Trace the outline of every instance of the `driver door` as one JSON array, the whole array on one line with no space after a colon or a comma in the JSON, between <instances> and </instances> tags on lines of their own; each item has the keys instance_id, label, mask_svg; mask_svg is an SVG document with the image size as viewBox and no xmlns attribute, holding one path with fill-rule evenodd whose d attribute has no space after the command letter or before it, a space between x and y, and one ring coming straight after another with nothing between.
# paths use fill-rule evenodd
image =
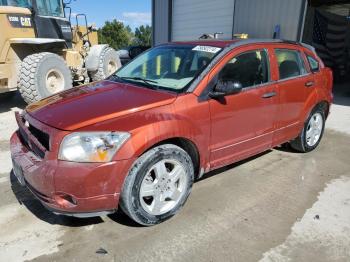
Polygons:
<instances>
[{"instance_id":1,"label":"driver door","mask_svg":"<svg viewBox=\"0 0 350 262\"><path fill-rule=\"evenodd\" d=\"M275 83L271 81L268 50L263 49L251 50L236 54L232 54L232 58L229 61L223 68L218 75L219 81L229 81L240 82L243 88L241 92L236 94L226 96L219 99L213 99L209 100L211 119L211 168L214 169L245 158L268 149L271 147L277 108L278 98Z\"/></svg>"}]
</instances>

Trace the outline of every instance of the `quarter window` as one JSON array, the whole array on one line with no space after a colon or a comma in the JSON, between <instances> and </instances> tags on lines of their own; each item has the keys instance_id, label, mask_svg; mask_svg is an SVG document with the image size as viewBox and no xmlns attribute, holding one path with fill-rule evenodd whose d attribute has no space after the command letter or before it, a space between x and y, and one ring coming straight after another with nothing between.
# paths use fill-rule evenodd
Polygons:
<instances>
[{"instance_id":1,"label":"quarter window","mask_svg":"<svg viewBox=\"0 0 350 262\"><path fill-rule=\"evenodd\" d=\"M308 61L312 72L314 72L319 71L319 62L317 60L310 56L307 56Z\"/></svg>"},{"instance_id":2,"label":"quarter window","mask_svg":"<svg viewBox=\"0 0 350 262\"><path fill-rule=\"evenodd\" d=\"M300 52L295 50L280 49L276 49L275 51L278 63L280 79L284 79L292 77L294 77L306 74L306 70L305 65L301 56Z\"/></svg>"},{"instance_id":3,"label":"quarter window","mask_svg":"<svg viewBox=\"0 0 350 262\"><path fill-rule=\"evenodd\" d=\"M265 83L269 81L269 74L268 57L266 51L252 51L241 54L235 57L227 63L220 73L218 78L223 81L227 81L240 82L244 88L259 85Z\"/></svg>"}]
</instances>

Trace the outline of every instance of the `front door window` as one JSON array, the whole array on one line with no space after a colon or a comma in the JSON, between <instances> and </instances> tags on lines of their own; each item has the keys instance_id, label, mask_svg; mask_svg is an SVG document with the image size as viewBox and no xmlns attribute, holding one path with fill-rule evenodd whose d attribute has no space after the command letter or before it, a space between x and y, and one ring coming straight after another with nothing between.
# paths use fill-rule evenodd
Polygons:
<instances>
[{"instance_id":1,"label":"front door window","mask_svg":"<svg viewBox=\"0 0 350 262\"><path fill-rule=\"evenodd\" d=\"M244 88L251 87L263 84L268 82L269 80L268 59L266 51L262 50L257 51L250 51L239 55L230 60L226 65L221 72L219 76L220 80L225 81L240 82Z\"/></svg>"}]
</instances>

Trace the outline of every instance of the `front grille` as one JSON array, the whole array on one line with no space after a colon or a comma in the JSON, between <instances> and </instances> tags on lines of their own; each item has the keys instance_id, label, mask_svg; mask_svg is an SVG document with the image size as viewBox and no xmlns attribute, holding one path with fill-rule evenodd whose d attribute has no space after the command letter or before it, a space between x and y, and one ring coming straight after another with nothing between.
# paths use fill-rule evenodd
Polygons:
<instances>
[{"instance_id":1,"label":"front grille","mask_svg":"<svg viewBox=\"0 0 350 262\"><path fill-rule=\"evenodd\" d=\"M28 128L32 135L33 133L34 137L36 137L41 144L49 151L50 149L49 135L38 129L30 124Z\"/></svg>"},{"instance_id":2,"label":"front grille","mask_svg":"<svg viewBox=\"0 0 350 262\"><path fill-rule=\"evenodd\" d=\"M18 134L20 139L22 143L28 150L33 152L38 156L41 158L45 158L46 151L50 151L50 138L48 134L42 131L30 124L28 127L25 123L25 119L17 112L16 113L16 119L19 127Z\"/></svg>"}]
</instances>

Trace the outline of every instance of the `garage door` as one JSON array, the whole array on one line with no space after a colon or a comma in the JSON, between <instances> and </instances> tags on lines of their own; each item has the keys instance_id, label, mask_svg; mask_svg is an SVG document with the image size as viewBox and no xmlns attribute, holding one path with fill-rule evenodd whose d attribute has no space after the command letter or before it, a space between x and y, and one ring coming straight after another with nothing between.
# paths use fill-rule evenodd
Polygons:
<instances>
[{"instance_id":1,"label":"garage door","mask_svg":"<svg viewBox=\"0 0 350 262\"><path fill-rule=\"evenodd\" d=\"M173 0L172 32L172 41L194 40L198 39L201 35L208 33L213 34L217 32L221 32L224 34L219 38L228 39L232 38L233 17L234 9L234 0L218 0L214 1L192 0Z\"/></svg>"},{"instance_id":2,"label":"garage door","mask_svg":"<svg viewBox=\"0 0 350 262\"><path fill-rule=\"evenodd\" d=\"M301 27L302 18L304 14L304 7L307 1L303 0L236 0L235 24L235 33L247 33L250 38L272 38L276 26L280 25L280 38L288 40L299 40Z\"/></svg>"}]
</instances>

